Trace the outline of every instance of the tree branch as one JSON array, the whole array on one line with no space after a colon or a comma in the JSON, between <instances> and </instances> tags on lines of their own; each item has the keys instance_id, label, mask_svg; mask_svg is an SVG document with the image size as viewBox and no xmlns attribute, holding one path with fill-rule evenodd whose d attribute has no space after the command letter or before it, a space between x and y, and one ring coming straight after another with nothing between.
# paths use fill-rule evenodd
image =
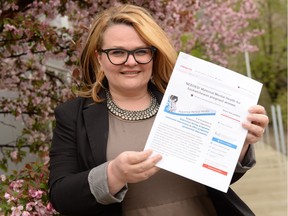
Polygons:
<instances>
[{"instance_id":1,"label":"tree branch","mask_svg":"<svg viewBox=\"0 0 288 216\"><path fill-rule=\"evenodd\" d=\"M13 127L11 128L16 128L14 125L8 124L3 121L0 121L0 124L2 124L6 126Z\"/></svg>"},{"instance_id":2,"label":"tree branch","mask_svg":"<svg viewBox=\"0 0 288 216\"><path fill-rule=\"evenodd\" d=\"M25 111L21 112L21 114L26 114L31 115L38 114L35 112L30 112ZM0 111L0 114L12 114L12 111Z\"/></svg>"},{"instance_id":3,"label":"tree branch","mask_svg":"<svg viewBox=\"0 0 288 216\"><path fill-rule=\"evenodd\" d=\"M16 141L11 141L10 143L2 144L0 144L0 147L1 149L6 148L10 148L14 149L15 148L19 148L17 146L13 145ZM28 148L31 146L29 145L21 145L21 148Z\"/></svg>"}]
</instances>

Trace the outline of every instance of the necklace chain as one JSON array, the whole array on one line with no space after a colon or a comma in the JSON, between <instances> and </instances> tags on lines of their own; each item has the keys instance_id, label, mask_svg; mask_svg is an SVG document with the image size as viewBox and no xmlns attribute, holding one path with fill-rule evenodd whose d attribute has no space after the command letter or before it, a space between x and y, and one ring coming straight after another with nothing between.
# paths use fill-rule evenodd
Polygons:
<instances>
[{"instance_id":1,"label":"necklace chain","mask_svg":"<svg viewBox=\"0 0 288 216\"><path fill-rule=\"evenodd\" d=\"M117 106L112 99L110 92L107 89L106 93L107 101L107 107L110 112L116 116L126 120L134 121L147 119L153 117L158 112L159 106L159 105L155 96L150 92L151 97L151 101L149 107L144 110L142 110L132 111L123 109Z\"/></svg>"}]
</instances>

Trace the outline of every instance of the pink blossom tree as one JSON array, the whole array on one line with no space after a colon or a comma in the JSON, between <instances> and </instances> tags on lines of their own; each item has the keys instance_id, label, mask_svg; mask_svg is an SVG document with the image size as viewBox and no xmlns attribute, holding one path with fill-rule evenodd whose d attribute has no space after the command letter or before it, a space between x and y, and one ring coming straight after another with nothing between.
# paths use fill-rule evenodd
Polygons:
<instances>
[{"instance_id":1,"label":"pink blossom tree","mask_svg":"<svg viewBox=\"0 0 288 216\"><path fill-rule=\"evenodd\" d=\"M78 88L81 78L81 74L78 68L78 58L82 43L91 22L98 12L116 4L130 3L142 6L150 10L154 17L169 35L177 50L181 50L222 65L227 66L229 56L245 51L254 51L258 48L251 44L251 40L262 32L256 29L252 30L247 30L250 20L259 16L253 0L223 0L219 1L207 0L202 1L180 0L163 0L159 1L141 0L86 0L82 1L76 0L8 0L0 2L0 83L0 90L14 92L17 96L13 98L0 98L0 114L10 114L23 121L25 126L20 136L14 141L0 144L0 149L3 156L0 160L1 168L7 170L8 159L18 164L25 156L25 147L30 152L38 155L44 162L44 169L49 161L48 152L50 145L54 118L53 112L56 105L74 96L73 89ZM4 202L14 203L10 209L6 206L5 212L32 212L36 210L30 206L18 206L16 200L12 201L8 191L4 198L0 198L0 203ZM67 17L69 21L69 28L51 24L58 16ZM60 71L48 63L54 59L63 62L64 66ZM36 197L43 196L36 188L30 189L30 195ZM9 185L18 180L19 175L14 175L14 180L9 181ZM41 179L47 184L47 175Z\"/></svg>"}]
</instances>

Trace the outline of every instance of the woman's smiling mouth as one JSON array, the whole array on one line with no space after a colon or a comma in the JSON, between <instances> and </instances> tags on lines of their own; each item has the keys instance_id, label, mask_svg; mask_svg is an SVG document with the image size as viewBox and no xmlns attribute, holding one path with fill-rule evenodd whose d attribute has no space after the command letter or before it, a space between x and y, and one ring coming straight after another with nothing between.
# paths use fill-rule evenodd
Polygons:
<instances>
[{"instance_id":1,"label":"woman's smiling mouth","mask_svg":"<svg viewBox=\"0 0 288 216\"><path fill-rule=\"evenodd\" d=\"M131 75L140 73L140 71L123 71L119 73L122 73L120 74L127 75Z\"/></svg>"}]
</instances>

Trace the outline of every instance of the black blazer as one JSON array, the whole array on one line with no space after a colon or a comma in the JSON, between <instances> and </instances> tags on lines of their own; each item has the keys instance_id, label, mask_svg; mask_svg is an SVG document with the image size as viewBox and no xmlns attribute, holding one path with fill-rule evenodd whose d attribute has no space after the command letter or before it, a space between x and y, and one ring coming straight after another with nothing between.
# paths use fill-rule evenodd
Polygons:
<instances>
[{"instance_id":1,"label":"black blazer","mask_svg":"<svg viewBox=\"0 0 288 216\"><path fill-rule=\"evenodd\" d=\"M121 203L117 203L109 205L103 205L97 202L95 198L90 191L88 180L88 175L91 169L106 162L106 151L108 135L108 112L105 101L101 103L94 103L92 99L82 98L80 97L59 105L55 110L56 125L53 132L53 139L50 154L49 198L54 208L62 214L67 215L75 215L114 216L121 215ZM220 215L238 215L235 213L231 214L224 210L228 214L221 213L223 202L220 197L226 199L226 194L207 187L215 206ZM160 103L163 96L153 85L149 87ZM237 180L244 174L234 174L233 181ZM105 93L103 90L100 94L105 99ZM228 207L224 203L225 208ZM220 206L219 210L216 206Z\"/></svg>"}]
</instances>

